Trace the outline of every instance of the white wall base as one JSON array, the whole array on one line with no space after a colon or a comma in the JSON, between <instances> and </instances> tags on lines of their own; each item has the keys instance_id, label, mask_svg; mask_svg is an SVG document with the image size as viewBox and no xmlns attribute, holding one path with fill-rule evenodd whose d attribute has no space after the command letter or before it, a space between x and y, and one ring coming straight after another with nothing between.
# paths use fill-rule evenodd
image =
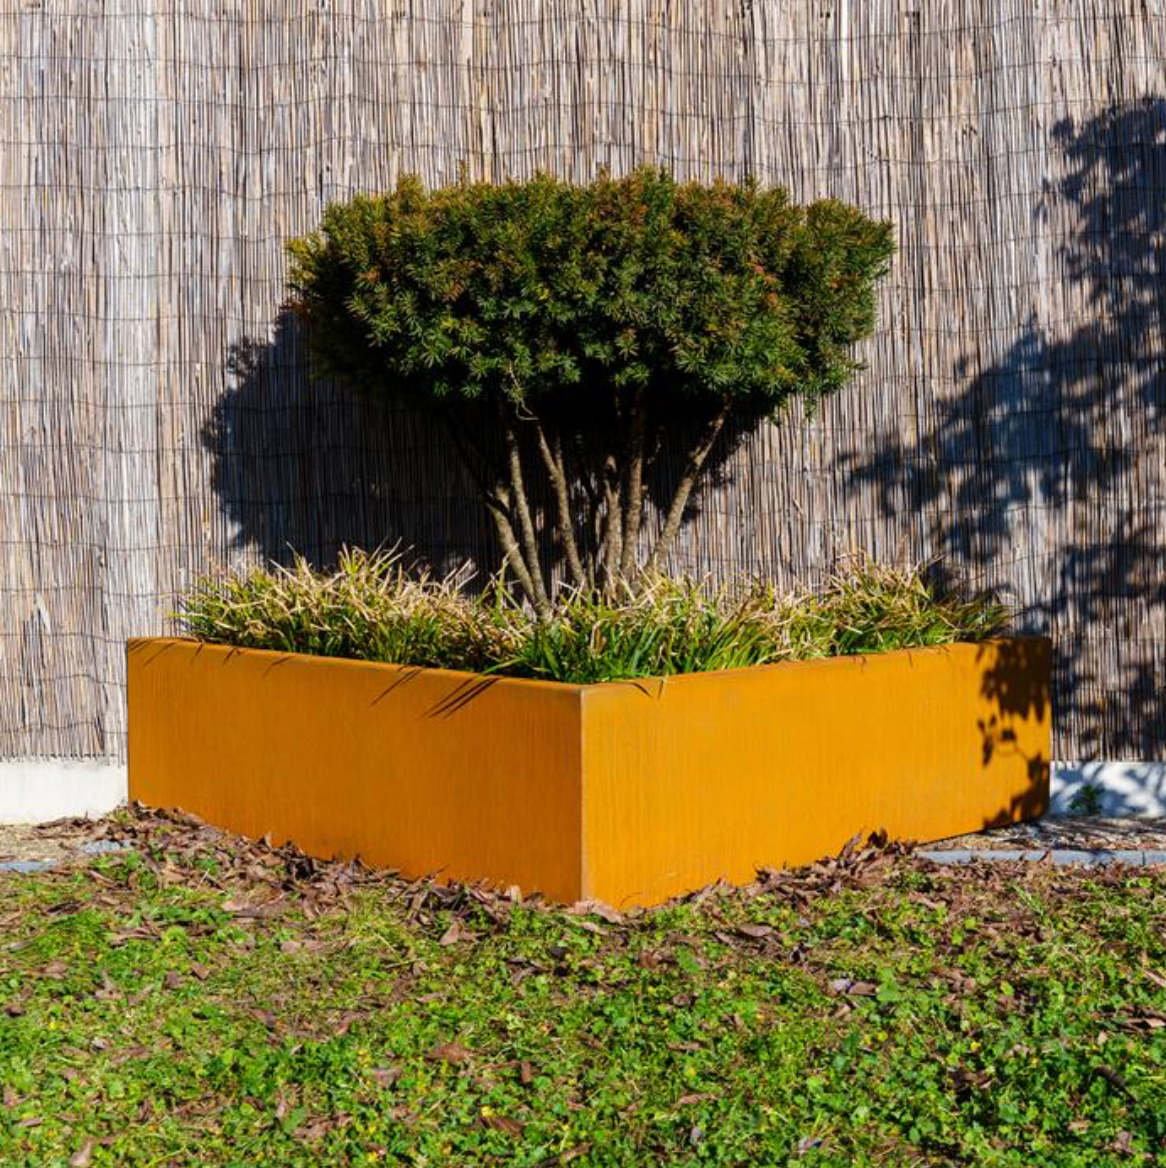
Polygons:
<instances>
[{"instance_id":1,"label":"white wall base","mask_svg":"<svg viewBox=\"0 0 1166 1168\"><path fill-rule=\"evenodd\" d=\"M1073 814L1072 802L1075 795L1087 787L1092 787L1097 793L1100 814L1116 818L1166 817L1166 762L1123 762L1053 763L1050 783L1050 815Z\"/></svg>"},{"instance_id":2,"label":"white wall base","mask_svg":"<svg viewBox=\"0 0 1166 1168\"><path fill-rule=\"evenodd\" d=\"M103 760L47 759L0 760L0 823L10 824L47 822L59 818L82 816L94 817L103 815L125 802L127 795L127 771L125 765L112 765Z\"/></svg>"}]
</instances>

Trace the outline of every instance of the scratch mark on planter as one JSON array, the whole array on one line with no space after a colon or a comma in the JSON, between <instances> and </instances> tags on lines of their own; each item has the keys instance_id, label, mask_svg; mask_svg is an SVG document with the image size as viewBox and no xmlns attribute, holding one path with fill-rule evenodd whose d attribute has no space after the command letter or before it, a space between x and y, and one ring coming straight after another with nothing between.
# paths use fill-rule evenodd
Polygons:
<instances>
[{"instance_id":1,"label":"scratch mark on planter","mask_svg":"<svg viewBox=\"0 0 1166 1168\"><path fill-rule=\"evenodd\" d=\"M398 677L377 697L372 701L371 705L376 706L400 685L406 684L414 679L423 671L422 667L416 666L412 667L402 667Z\"/></svg>"}]
</instances>

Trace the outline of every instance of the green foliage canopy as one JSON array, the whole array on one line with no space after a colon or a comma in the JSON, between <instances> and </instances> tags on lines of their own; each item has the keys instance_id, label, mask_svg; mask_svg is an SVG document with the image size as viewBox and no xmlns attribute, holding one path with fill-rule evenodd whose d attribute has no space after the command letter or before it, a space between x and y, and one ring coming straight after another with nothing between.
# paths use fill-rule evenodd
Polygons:
<instances>
[{"instance_id":1,"label":"green foliage canopy","mask_svg":"<svg viewBox=\"0 0 1166 1168\"><path fill-rule=\"evenodd\" d=\"M680 183L663 169L645 168L579 186L544 175L497 184L465 181L429 192L416 177L404 177L393 192L329 207L317 232L290 243L292 307L306 323L319 367L365 395L411 399L439 407L464 440L459 443L493 513L507 558L537 609L550 604L540 569L541 548L522 452L535 446L558 503L557 532L577 586L634 577L643 518L645 472L680 415L703 419L647 566L653 569L676 531L705 459L731 413L755 422L798 394L808 407L843 385L856 368L851 347L874 327L876 286L894 251L890 226L834 200L795 206L784 190L747 182ZM475 406L489 410L505 438L493 459L466 420ZM583 417L603 436L597 447L580 442Z\"/></svg>"},{"instance_id":2,"label":"green foliage canopy","mask_svg":"<svg viewBox=\"0 0 1166 1168\"><path fill-rule=\"evenodd\" d=\"M329 207L318 232L291 243L293 303L311 327L314 349L324 368L363 392L474 399L493 392L527 404L561 392L599 393L639 386L665 387L674 393L775 406L795 392L810 402L843 385L855 367L849 349L874 326L875 282L886 268L892 249L890 228L837 201L794 206L784 190L747 183L680 184L663 170L644 168L621 180L604 176L584 187L543 175L499 185L466 182L430 192L409 176L391 193Z\"/></svg>"}]
</instances>

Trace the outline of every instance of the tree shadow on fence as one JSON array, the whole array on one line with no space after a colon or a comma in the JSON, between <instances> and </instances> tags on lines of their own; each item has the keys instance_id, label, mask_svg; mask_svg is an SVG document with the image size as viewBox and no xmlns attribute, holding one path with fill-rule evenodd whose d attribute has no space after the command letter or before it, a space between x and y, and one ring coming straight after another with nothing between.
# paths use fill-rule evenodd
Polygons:
<instances>
[{"instance_id":1,"label":"tree shadow on fence","mask_svg":"<svg viewBox=\"0 0 1166 1168\"><path fill-rule=\"evenodd\" d=\"M1051 557L1033 573L1036 594L1020 620L1027 631L1052 633L1055 643L1054 689L1057 721L1070 729L1072 757L1157 755L1166 739L1166 693L1161 685L1162 650L1154 651L1166 609L1166 544L1161 527L1163 448L1157 438L1166 391L1162 326L1166 311L1166 282L1161 239L1166 223L1166 101L1156 99L1113 107L1083 122L1065 121L1054 128L1054 139L1067 165L1035 210L1039 226L1053 211L1068 213L1073 223L1052 265L1066 285L1063 302L1078 308L1072 323L1033 321L997 363L979 370L966 360L956 370L961 392L938 405L938 415L915 441L892 432L880 435L874 452L849 461L844 473L872 487L887 515L907 504L931 517L933 546L960 570L981 570L1002 561L1028 511L1045 514Z\"/></svg>"},{"instance_id":2,"label":"tree shadow on fence","mask_svg":"<svg viewBox=\"0 0 1166 1168\"><path fill-rule=\"evenodd\" d=\"M298 552L320 567L331 565L344 545L366 548L398 546L437 571L450 570L468 561L489 562L494 554L492 534L485 525L471 484L463 475L436 420L424 414L357 400L335 387L309 380L305 341L293 315L282 312L269 340L243 339L232 346L227 359L228 386L203 430L202 440L212 457L212 486L233 527L235 548L253 546L261 557L286 564Z\"/></svg>"},{"instance_id":3,"label":"tree shadow on fence","mask_svg":"<svg viewBox=\"0 0 1166 1168\"><path fill-rule=\"evenodd\" d=\"M996 644L983 644L977 652L977 660L985 665L981 678L981 695L994 709L989 716L978 721L983 765L987 767L997 755L1015 755L1023 762L1028 786L1009 803L983 826L1003 826L1016 820L1033 818L1045 810L1044 797L1050 778L1051 759L1040 749L1032 750L1017 730L1025 724L1039 725L1049 716L1051 704L1049 680L1050 645L1043 638L1023 637Z\"/></svg>"},{"instance_id":4,"label":"tree shadow on fence","mask_svg":"<svg viewBox=\"0 0 1166 1168\"><path fill-rule=\"evenodd\" d=\"M473 564L479 586L501 566L501 551L488 515L445 427L437 416L423 409L359 400L333 385L310 379L305 339L295 317L287 310L279 314L270 339L245 338L233 344L226 358L228 386L203 429L202 441L212 458L211 485L233 528L234 549L253 547L263 559L287 564L297 552L319 567L332 565L342 547L398 547L417 563L442 574ZM658 510L666 508L683 470L683 452L700 424L679 414L666 451L646 474L645 493ZM727 425L685 513L690 523L710 493L728 484L728 459L747 434L747 427ZM549 487L541 472L532 434L524 456L536 515L548 516L554 509ZM550 578L559 567L559 552L548 535L542 542L544 572ZM484 418L481 439L485 446L492 428Z\"/></svg>"}]
</instances>

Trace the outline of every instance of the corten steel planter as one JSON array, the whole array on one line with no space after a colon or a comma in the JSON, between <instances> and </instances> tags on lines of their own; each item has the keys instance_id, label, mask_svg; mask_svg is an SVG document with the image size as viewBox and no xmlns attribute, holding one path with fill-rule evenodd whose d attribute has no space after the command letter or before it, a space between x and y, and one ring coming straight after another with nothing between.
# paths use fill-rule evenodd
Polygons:
<instances>
[{"instance_id":1,"label":"corten steel planter","mask_svg":"<svg viewBox=\"0 0 1166 1168\"><path fill-rule=\"evenodd\" d=\"M716 880L749 881L759 866L799 865L835 852L854 835L883 829L893 838L927 841L1038 815L1047 807L1050 748L1049 644L1041 639L1016 639L619 683L578 686L152 639L129 644L129 781L131 797L154 806L181 807L227 829L294 843L319 858L356 857L406 873L518 886L563 901L593 898L619 906L653 904Z\"/></svg>"}]
</instances>

